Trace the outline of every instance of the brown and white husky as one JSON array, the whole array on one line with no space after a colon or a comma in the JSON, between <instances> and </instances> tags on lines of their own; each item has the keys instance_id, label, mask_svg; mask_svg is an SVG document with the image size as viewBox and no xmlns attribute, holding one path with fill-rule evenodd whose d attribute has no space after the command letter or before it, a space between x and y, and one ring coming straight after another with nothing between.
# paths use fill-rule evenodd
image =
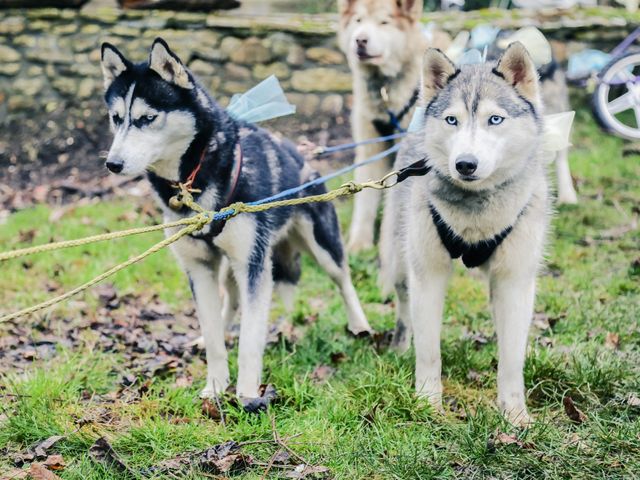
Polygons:
<instances>
[{"instance_id":1,"label":"brown and white husky","mask_svg":"<svg viewBox=\"0 0 640 480\"><path fill-rule=\"evenodd\" d=\"M395 132L395 121L406 128L413 113L413 108L417 100L421 71L422 54L427 46L446 48L450 40L446 34L437 32L425 34L421 20L423 9L423 0L339 0L340 23L338 35L340 46L346 55L353 74L354 103L352 113L352 134L355 141L388 135ZM374 225L381 196L379 190L362 191L355 199L348 246L351 251L358 251L372 247L374 242ZM382 177L392 164L393 158L355 170L356 182ZM388 148L388 142L357 147L355 161L359 162Z\"/></svg>"}]
</instances>

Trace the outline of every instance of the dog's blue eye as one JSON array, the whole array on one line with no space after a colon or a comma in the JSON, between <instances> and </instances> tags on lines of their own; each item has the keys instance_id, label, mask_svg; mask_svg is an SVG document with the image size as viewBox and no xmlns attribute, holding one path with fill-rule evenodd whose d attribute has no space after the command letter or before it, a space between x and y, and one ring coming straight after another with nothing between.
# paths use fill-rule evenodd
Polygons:
<instances>
[{"instance_id":1,"label":"dog's blue eye","mask_svg":"<svg viewBox=\"0 0 640 480\"><path fill-rule=\"evenodd\" d=\"M449 116L445 117L446 124L452 125L454 126L458 124L458 121L456 117L454 116Z\"/></svg>"},{"instance_id":2,"label":"dog's blue eye","mask_svg":"<svg viewBox=\"0 0 640 480\"><path fill-rule=\"evenodd\" d=\"M154 121L157 117L157 115L151 114L147 115L142 116L136 120L133 121L133 125L139 128L148 125Z\"/></svg>"},{"instance_id":3,"label":"dog's blue eye","mask_svg":"<svg viewBox=\"0 0 640 480\"><path fill-rule=\"evenodd\" d=\"M489 119L489 124L492 125L497 125L501 124L504 120L504 117L503 117L496 115L492 115Z\"/></svg>"}]
</instances>

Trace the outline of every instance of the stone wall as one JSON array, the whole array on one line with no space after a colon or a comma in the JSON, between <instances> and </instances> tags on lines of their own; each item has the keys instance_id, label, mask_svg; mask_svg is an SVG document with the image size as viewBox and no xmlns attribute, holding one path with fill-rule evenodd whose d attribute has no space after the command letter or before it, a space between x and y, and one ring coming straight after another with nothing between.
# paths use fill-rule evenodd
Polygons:
<instances>
[{"instance_id":1,"label":"stone wall","mask_svg":"<svg viewBox=\"0 0 640 480\"><path fill-rule=\"evenodd\" d=\"M215 17L200 14L119 12L115 10L103 10L92 13L56 10L33 10L0 14L0 90L9 94L1 101L9 117L33 110L51 112L67 101L77 103L100 95L102 83L99 61L99 46L104 40L113 43L131 59L140 60L145 58L152 40L161 35L223 104L230 95L243 91L272 74L277 75L292 101L298 105L301 115L309 117L319 113L334 116L343 110L344 100L342 95L350 91L350 76L343 56L337 49L332 35L300 34L245 28L238 31L215 26Z\"/></svg>"},{"instance_id":2,"label":"stone wall","mask_svg":"<svg viewBox=\"0 0 640 480\"><path fill-rule=\"evenodd\" d=\"M315 117L319 114L333 116L342 112L349 100L350 76L343 54L337 48L334 34L336 19L331 15L266 17L262 19L224 15L159 12L123 12L112 8L88 12L50 9L35 9L26 11L0 11L0 109L8 117L35 110L49 112L68 102L77 103L100 95L102 81L99 65L99 44L104 41L112 42L131 58L137 60L145 58L153 38L161 35L223 104L230 95L244 91L271 74L277 75L302 117ZM629 29L629 25L634 19L619 11L600 10L597 15L539 15L535 17L514 13L433 14L429 17L453 33L481 21L510 26L538 23L550 36L567 41L571 50L583 48L585 42L620 39Z\"/></svg>"},{"instance_id":3,"label":"stone wall","mask_svg":"<svg viewBox=\"0 0 640 480\"><path fill-rule=\"evenodd\" d=\"M102 81L99 63L101 41L110 41L134 61L144 59L154 38L161 35L224 105L232 94L245 91L272 73L278 76L290 100L299 107L295 119L276 124L287 134L293 136L346 123L350 102L351 79L344 57L337 47L335 37L337 18L333 15L284 15L259 18L226 14L123 11L103 9L78 11L50 9L0 10L0 167L24 161L60 161L61 156L81 153L95 158L108 142L105 110L102 104ZM594 42L619 40L640 19L620 11L603 9L595 11L582 11L560 14L550 12L533 15L518 11L499 11L431 14L428 20L434 20L452 33L479 23L492 23L508 28L532 23L540 26L551 38L562 39L562 44L576 50ZM564 46L560 56L567 54Z\"/></svg>"}]
</instances>

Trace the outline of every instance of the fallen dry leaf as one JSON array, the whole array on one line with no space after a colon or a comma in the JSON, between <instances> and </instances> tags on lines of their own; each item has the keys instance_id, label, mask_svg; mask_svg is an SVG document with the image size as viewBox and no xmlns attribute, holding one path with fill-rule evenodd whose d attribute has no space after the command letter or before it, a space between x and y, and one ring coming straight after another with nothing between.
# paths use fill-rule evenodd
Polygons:
<instances>
[{"instance_id":1,"label":"fallen dry leaf","mask_svg":"<svg viewBox=\"0 0 640 480\"><path fill-rule=\"evenodd\" d=\"M175 379L174 386L177 388L187 388L192 386L193 382L193 377L191 376L180 376Z\"/></svg>"},{"instance_id":2,"label":"fallen dry leaf","mask_svg":"<svg viewBox=\"0 0 640 480\"><path fill-rule=\"evenodd\" d=\"M216 445L203 451L181 454L175 457L165 460L154 466L144 471L145 476L152 476L153 474L164 473L171 474L177 478L181 478L180 473L186 469L191 469L195 466L200 469L215 474L223 474L235 472L246 469L254 463L253 458L240 452L240 445L234 441L229 441L222 444Z\"/></svg>"},{"instance_id":3,"label":"fallen dry leaf","mask_svg":"<svg viewBox=\"0 0 640 480\"><path fill-rule=\"evenodd\" d=\"M371 338L374 347L377 352L383 352L389 348L393 339L393 330L385 330L387 331L374 332ZM347 335L353 336L353 334L347 330Z\"/></svg>"},{"instance_id":4,"label":"fallen dry leaf","mask_svg":"<svg viewBox=\"0 0 640 480\"><path fill-rule=\"evenodd\" d=\"M328 476L329 470L326 466L313 466L301 464L291 471L286 474L286 478L298 479L313 478L325 478Z\"/></svg>"},{"instance_id":5,"label":"fallen dry leaf","mask_svg":"<svg viewBox=\"0 0 640 480\"><path fill-rule=\"evenodd\" d=\"M491 337L488 336L481 332L473 332L467 331L462 335L462 339L471 341L473 344L475 349L478 350L489 343L491 341Z\"/></svg>"},{"instance_id":6,"label":"fallen dry leaf","mask_svg":"<svg viewBox=\"0 0 640 480\"><path fill-rule=\"evenodd\" d=\"M319 384L325 383L335 372L337 370L333 367L326 365L318 365L313 371L310 376L310 380L314 383Z\"/></svg>"},{"instance_id":7,"label":"fallen dry leaf","mask_svg":"<svg viewBox=\"0 0 640 480\"><path fill-rule=\"evenodd\" d=\"M564 443L569 446L573 446L579 450L585 451L590 450L588 446L577 433L574 432Z\"/></svg>"},{"instance_id":8,"label":"fallen dry leaf","mask_svg":"<svg viewBox=\"0 0 640 480\"><path fill-rule=\"evenodd\" d=\"M0 479L1 480L19 480L26 479L29 472L26 470L15 468L11 470L2 474L3 475Z\"/></svg>"},{"instance_id":9,"label":"fallen dry leaf","mask_svg":"<svg viewBox=\"0 0 640 480\"><path fill-rule=\"evenodd\" d=\"M18 233L18 238L20 243L32 243L35 238L37 234L37 230L35 229L31 229L27 230L20 230Z\"/></svg>"},{"instance_id":10,"label":"fallen dry leaf","mask_svg":"<svg viewBox=\"0 0 640 480\"><path fill-rule=\"evenodd\" d=\"M64 470L66 464L62 456L63 455L49 455L43 463L49 470L60 471Z\"/></svg>"},{"instance_id":11,"label":"fallen dry leaf","mask_svg":"<svg viewBox=\"0 0 640 480\"><path fill-rule=\"evenodd\" d=\"M218 404L215 400L210 399L206 398L202 400L202 413L207 417L213 420L217 421L221 421L223 417L223 413L222 413Z\"/></svg>"},{"instance_id":12,"label":"fallen dry leaf","mask_svg":"<svg viewBox=\"0 0 640 480\"><path fill-rule=\"evenodd\" d=\"M634 394L630 394L627 399L627 404L632 407L640 407L640 397Z\"/></svg>"},{"instance_id":13,"label":"fallen dry leaf","mask_svg":"<svg viewBox=\"0 0 640 480\"><path fill-rule=\"evenodd\" d=\"M340 352L335 352L331 353L330 357L332 365L336 365L345 362L348 358L347 354L345 352L339 351Z\"/></svg>"},{"instance_id":14,"label":"fallen dry leaf","mask_svg":"<svg viewBox=\"0 0 640 480\"><path fill-rule=\"evenodd\" d=\"M29 477L33 480L60 480L60 477L51 471L46 468L43 464L39 463L32 463L29 470Z\"/></svg>"},{"instance_id":15,"label":"fallen dry leaf","mask_svg":"<svg viewBox=\"0 0 640 480\"><path fill-rule=\"evenodd\" d=\"M476 371L477 370L470 369L467 373L466 378L470 381L476 383L481 384L484 377L484 375Z\"/></svg>"},{"instance_id":16,"label":"fallen dry leaf","mask_svg":"<svg viewBox=\"0 0 640 480\"><path fill-rule=\"evenodd\" d=\"M43 459L48 456L47 451L49 448L53 447L56 443L65 438L64 436L52 436L43 441L38 444L32 449L35 454L37 459Z\"/></svg>"},{"instance_id":17,"label":"fallen dry leaf","mask_svg":"<svg viewBox=\"0 0 640 480\"><path fill-rule=\"evenodd\" d=\"M102 305L108 308L114 309L119 306L116 301L118 296L117 291L115 287L112 283L104 283L94 287L94 291Z\"/></svg>"},{"instance_id":18,"label":"fallen dry leaf","mask_svg":"<svg viewBox=\"0 0 640 480\"><path fill-rule=\"evenodd\" d=\"M211 472L215 474L223 474L243 470L252 465L254 462L252 457L238 452L240 446L234 441L230 441L210 448L200 454L199 463L200 468Z\"/></svg>"},{"instance_id":19,"label":"fallen dry leaf","mask_svg":"<svg viewBox=\"0 0 640 480\"><path fill-rule=\"evenodd\" d=\"M577 408L572 398L566 395L563 399L563 404L565 411L567 415L573 422L577 424L581 424L587 420L588 418L582 411Z\"/></svg>"},{"instance_id":20,"label":"fallen dry leaf","mask_svg":"<svg viewBox=\"0 0 640 480\"><path fill-rule=\"evenodd\" d=\"M612 332L607 332L606 338L604 343L606 347L615 350L619 349L620 343L620 339L619 334Z\"/></svg>"},{"instance_id":21,"label":"fallen dry leaf","mask_svg":"<svg viewBox=\"0 0 640 480\"><path fill-rule=\"evenodd\" d=\"M488 441L488 445L489 449L494 449L499 446L504 445L515 445L521 448L525 449L529 449L536 448L534 444L530 442L524 442L518 438L515 434L508 434L504 432L497 431L490 437Z\"/></svg>"},{"instance_id":22,"label":"fallen dry leaf","mask_svg":"<svg viewBox=\"0 0 640 480\"><path fill-rule=\"evenodd\" d=\"M279 449L276 453L272 458L272 462L277 465L289 465L291 460L291 456L289 452L283 449Z\"/></svg>"},{"instance_id":23,"label":"fallen dry leaf","mask_svg":"<svg viewBox=\"0 0 640 480\"><path fill-rule=\"evenodd\" d=\"M130 470L124 462L119 457L105 437L101 437L89 448L89 456L95 461L103 464L107 467L123 472L130 473Z\"/></svg>"}]
</instances>

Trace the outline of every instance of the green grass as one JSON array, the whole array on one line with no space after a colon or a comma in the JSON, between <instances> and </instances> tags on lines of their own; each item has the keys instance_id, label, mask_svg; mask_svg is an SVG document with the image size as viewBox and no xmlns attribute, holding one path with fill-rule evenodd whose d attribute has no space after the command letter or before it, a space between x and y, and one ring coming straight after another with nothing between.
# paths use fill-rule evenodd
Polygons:
<instances>
[{"instance_id":1,"label":"green grass","mask_svg":"<svg viewBox=\"0 0 640 480\"><path fill-rule=\"evenodd\" d=\"M557 321L551 330L532 329L525 374L530 407L538 422L526 431L510 428L495 410L496 342L479 346L463 334L468 331L493 336L484 283L459 268L450 285L443 332L444 380L447 402L457 407L445 416L435 415L412 395L413 354L399 357L390 352L378 352L367 342L344 335L345 315L335 287L307 258L292 318L297 323L315 313L319 315L296 344L271 346L266 355L264 379L277 386L281 401L270 408L269 415L251 416L230 406L225 426L203 416L197 397L206 369L201 358L194 358L187 370L196 378L192 387L176 388L173 374L155 379L138 402L99 403L98 396L116 390L122 368L122 353L97 353L89 339L76 349L63 349L53 360L36 360L26 372L12 372L0 378L0 394L11 393L20 397L0 397L0 464L0 472L10 469L12 455L54 434L67 435L56 447L69 465L60 475L63 479L118 479L120 474L93 462L86 451L98 436L106 435L122 459L138 470L183 452L202 449L231 439L241 441L271 438L271 414L281 435L298 435L294 449L311 462L329 467L335 478L355 479L506 478L636 478L640 471L640 408L627 405L629 394L640 395L640 274L638 264L640 237L637 230L615 235L616 227L631 224L640 203L640 162L637 157L621 158L622 141L598 131L587 111L579 111L575 124L571 165L579 185L580 205L558 207L549 243L547 267L539 280L536 310ZM162 235L153 235L34 257L25 268L19 260L5 264L0 275L0 311L9 312L49 297L42 287L51 277L67 290L158 240ZM123 215L137 206L128 199L115 201L76 208L55 224L47 223L51 210L43 206L14 214L0 230L0 251L20 247L19 233L38 228L34 243L81 236L143 223ZM154 293L178 310L190 305L187 283L168 252L163 252L116 276L113 281L120 293ZM351 258L353 276L373 326L380 330L392 327L394 314L377 289L375 251ZM331 363L331 356L338 351L347 356L327 383L317 385L309 377L316 366ZM570 395L589 420L575 426L563 412L562 397ZM488 441L497 430L515 434L528 446L493 445ZM244 448L265 464L276 448L268 444L258 444ZM77 305L71 303L56 310L48 319L53 325L63 317L78 316ZM76 421L106 412L112 420L79 427ZM236 478L261 478L265 467L253 467ZM338 202L340 219L346 225L350 207L349 202ZM619 349L606 346L608 333L619 334ZM94 294L84 296L89 310L97 305ZM180 478L204 478L200 472L193 471ZM268 478L281 478L285 473L273 469ZM613 239L600 239L605 232L614 232ZM0 325L0 340L9 327Z\"/></svg>"}]
</instances>

